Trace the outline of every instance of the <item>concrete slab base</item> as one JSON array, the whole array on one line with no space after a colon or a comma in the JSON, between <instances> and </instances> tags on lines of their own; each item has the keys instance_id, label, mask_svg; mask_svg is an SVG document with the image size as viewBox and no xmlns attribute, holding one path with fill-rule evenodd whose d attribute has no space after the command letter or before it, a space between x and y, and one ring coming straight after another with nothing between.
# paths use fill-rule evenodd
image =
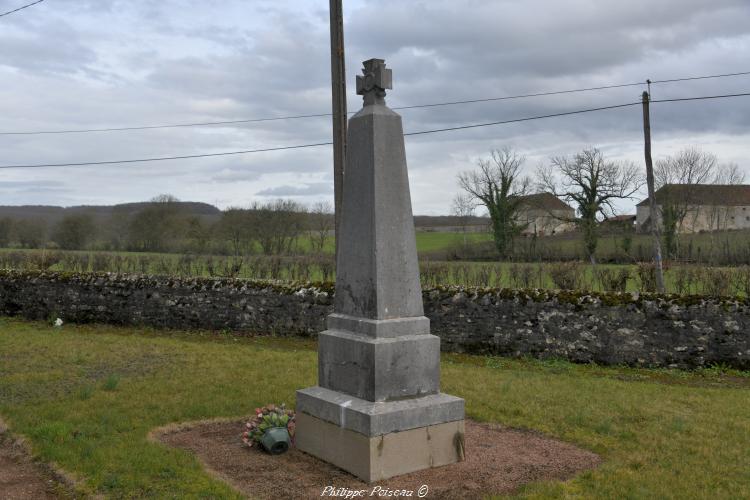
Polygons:
<instances>
[{"instance_id":1,"label":"concrete slab base","mask_svg":"<svg viewBox=\"0 0 750 500\"><path fill-rule=\"evenodd\" d=\"M428 468L446 465L461 461L464 457L464 420L460 420L369 437L299 411L296 417L295 445L298 449L339 467L367 482L372 482Z\"/></svg>"}]
</instances>

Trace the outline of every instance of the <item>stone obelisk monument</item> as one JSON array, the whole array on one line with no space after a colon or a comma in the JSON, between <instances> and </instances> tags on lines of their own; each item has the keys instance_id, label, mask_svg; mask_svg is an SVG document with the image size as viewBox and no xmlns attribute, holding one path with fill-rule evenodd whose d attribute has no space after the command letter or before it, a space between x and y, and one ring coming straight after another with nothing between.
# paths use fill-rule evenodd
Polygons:
<instances>
[{"instance_id":1,"label":"stone obelisk monument","mask_svg":"<svg viewBox=\"0 0 750 500\"><path fill-rule=\"evenodd\" d=\"M357 76L357 93L364 96L364 106L349 122L344 188L334 311L327 319L328 329L319 335L318 386L298 391L296 444L298 448L342 468L367 481L374 481L426 468L454 463L463 458L464 400L440 392L440 338L430 334L429 320L424 316L401 117L385 105L385 91L392 88L392 74L382 59L364 61L364 76Z\"/></svg>"}]
</instances>

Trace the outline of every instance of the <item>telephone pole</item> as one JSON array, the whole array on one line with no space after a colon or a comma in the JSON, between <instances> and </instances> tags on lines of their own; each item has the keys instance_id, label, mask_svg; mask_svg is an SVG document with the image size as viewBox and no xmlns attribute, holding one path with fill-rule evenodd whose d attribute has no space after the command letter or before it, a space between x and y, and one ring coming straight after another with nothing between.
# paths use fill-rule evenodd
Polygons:
<instances>
[{"instance_id":1,"label":"telephone pole","mask_svg":"<svg viewBox=\"0 0 750 500\"><path fill-rule=\"evenodd\" d=\"M661 222L661 217L657 217L657 213L655 196L653 166L652 161L651 146L650 112L649 107L650 97L649 93L644 91L642 95L644 138L644 150L646 167L651 226L651 231L653 239L655 268L656 274L657 288L660 293L665 293L665 287L662 265L661 244L660 226Z\"/></svg>"},{"instance_id":2,"label":"telephone pole","mask_svg":"<svg viewBox=\"0 0 750 500\"><path fill-rule=\"evenodd\" d=\"M331 50L332 111L333 119L333 156L334 178L334 198L335 222L334 227L335 235L336 261L338 256L343 184L346 156L347 120L347 112L344 47L343 15L342 0L330 0L330 28Z\"/></svg>"}]
</instances>

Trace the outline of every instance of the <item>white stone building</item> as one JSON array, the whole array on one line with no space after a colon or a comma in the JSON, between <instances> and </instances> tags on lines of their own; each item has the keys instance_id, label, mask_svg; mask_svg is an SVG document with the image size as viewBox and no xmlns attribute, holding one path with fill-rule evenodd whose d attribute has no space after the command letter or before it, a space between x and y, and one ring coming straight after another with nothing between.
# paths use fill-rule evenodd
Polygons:
<instances>
[{"instance_id":1,"label":"white stone building","mask_svg":"<svg viewBox=\"0 0 750 500\"><path fill-rule=\"evenodd\" d=\"M691 233L703 231L750 229L750 185L699 185L667 184L655 192L655 199L657 207L661 210L662 205L672 205L685 215L677 229L678 233ZM652 222L648 197L637 205L636 224L639 232L647 232Z\"/></svg>"},{"instance_id":2,"label":"white stone building","mask_svg":"<svg viewBox=\"0 0 750 500\"><path fill-rule=\"evenodd\" d=\"M545 192L524 196L517 211L516 222L523 227L521 234L526 235L548 236L571 230L575 227L575 210L552 194Z\"/></svg>"}]
</instances>

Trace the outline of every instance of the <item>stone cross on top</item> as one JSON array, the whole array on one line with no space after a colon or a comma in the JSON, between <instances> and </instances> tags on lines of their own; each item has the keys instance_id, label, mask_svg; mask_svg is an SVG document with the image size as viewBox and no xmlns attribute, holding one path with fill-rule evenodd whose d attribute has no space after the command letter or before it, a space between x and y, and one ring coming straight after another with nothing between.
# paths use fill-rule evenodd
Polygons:
<instances>
[{"instance_id":1,"label":"stone cross on top","mask_svg":"<svg viewBox=\"0 0 750 500\"><path fill-rule=\"evenodd\" d=\"M356 87L357 95L364 95L364 106L375 104L385 104L386 89L392 89L392 70L385 67L385 61L381 59L371 59L363 62L364 67L362 71L364 75L357 75L356 82Z\"/></svg>"}]
</instances>

